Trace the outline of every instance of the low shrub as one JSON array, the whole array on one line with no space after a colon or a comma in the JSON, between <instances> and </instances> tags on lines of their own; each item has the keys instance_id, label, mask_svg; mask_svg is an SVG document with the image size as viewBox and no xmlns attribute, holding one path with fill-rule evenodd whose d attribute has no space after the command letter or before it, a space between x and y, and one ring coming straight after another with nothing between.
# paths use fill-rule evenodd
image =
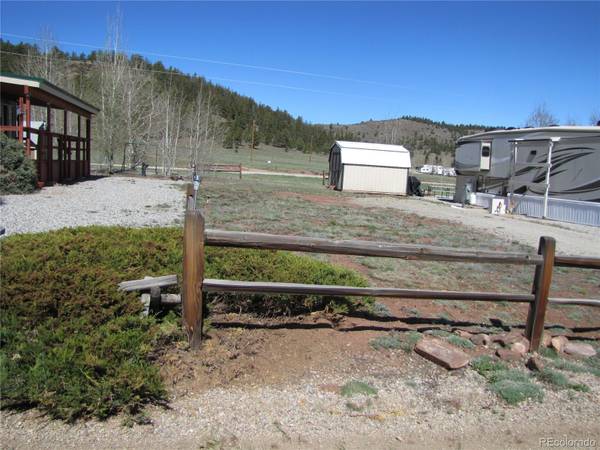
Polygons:
<instances>
[{"instance_id":1,"label":"low shrub","mask_svg":"<svg viewBox=\"0 0 600 450\"><path fill-rule=\"evenodd\" d=\"M422 334L416 331L411 331L402 333L394 332L375 338L370 341L370 345L374 350L389 349L401 349L408 353L412 352L417 343L423 338Z\"/></svg>"},{"instance_id":2,"label":"low shrub","mask_svg":"<svg viewBox=\"0 0 600 450\"><path fill-rule=\"evenodd\" d=\"M141 412L145 404L165 402L165 391L155 363L155 352L169 342L183 337L178 315L170 314L160 319L138 317L142 307L138 293L127 293L116 290L118 283L124 280L174 273L180 275L182 263L182 230L178 228L131 229L118 227L87 227L32 234L10 236L2 240L0 274L0 305L2 312L0 319L0 401L2 407L20 408L37 407L56 418L72 421L80 417L96 417L102 419L112 414L126 412L130 420L146 420ZM256 281L270 280L324 284L366 285L365 280L353 272L305 257L283 252L206 248L206 277ZM321 308L338 310L362 308L369 305L370 299L322 298L307 296L225 296L210 296L213 307L228 310L244 310L269 315L300 312Z\"/></svg>"},{"instance_id":3,"label":"low shrub","mask_svg":"<svg viewBox=\"0 0 600 450\"><path fill-rule=\"evenodd\" d=\"M19 318L11 313L2 318L1 328L2 344L0 355L0 383L2 387L2 407L27 407L36 406L45 411L52 417L72 421L79 417L93 416L102 419L119 412L125 412L132 417L139 415L144 405L165 400L165 391L157 368L151 363L150 356L156 331L153 320L130 316L117 318L90 330L78 320L65 325L60 320L53 318L31 329Z\"/></svg>"},{"instance_id":4,"label":"low shrub","mask_svg":"<svg viewBox=\"0 0 600 450\"><path fill-rule=\"evenodd\" d=\"M536 377L541 381L552 386L557 389L572 389L577 391L588 392L590 390L588 386L584 384L578 383L573 383L563 374L557 371L548 368L544 368L544 369L536 373Z\"/></svg>"},{"instance_id":5,"label":"low shrub","mask_svg":"<svg viewBox=\"0 0 600 450\"><path fill-rule=\"evenodd\" d=\"M475 347L475 345L468 339L456 335L452 335L447 338L447 341L452 344L459 347L467 349L471 349Z\"/></svg>"},{"instance_id":6,"label":"low shrub","mask_svg":"<svg viewBox=\"0 0 600 450\"><path fill-rule=\"evenodd\" d=\"M344 396L351 397L357 395L373 396L377 395L378 390L366 382L358 381L350 381L342 386L340 393Z\"/></svg>"},{"instance_id":7,"label":"low shrub","mask_svg":"<svg viewBox=\"0 0 600 450\"><path fill-rule=\"evenodd\" d=\"M543 389L539 386L533 383L529 374L523 371L515 369L509 369L503 362L497 361L487 355L483 355L471 361L470 366L484 377L490 384L490 390L494 392L508 403L512 405L527 399L533 399L539 401L543 400Z\"/></svg>"},{"instance_id":8,"label":"low shrub","mask_svg":"<svg viewBox=\"0 0 600 450\"><path fill-rule=\"evenodd\" d=\"M33 192L36 186L37 174L34 161L25 156L24 147L19 141L7 137L4 133L0 133L0 194L20 194Z\"/></svg>"},{"instance_id":9,"label":"low shrub","mask_svg":"<svg viewBox=\"0 0 600 450\"><path fill-rule=\"evenodd\" d=\"M494 372L499 371L508 370L507 366L503 362L496 360L491 357L487 355L483 355L473 359L470 363L471 367L481 375L487 378Z\"/></svg>"},{"instance_id":10,"label":"low shrub","mask_svg":"<svg viewBox=\"0 0 600 450\"><path fill-rule=\"evenodd\" d=\"M510 380L511 379L504 379L494 383L490 386L491 390L497 394L507 402L507 403L512 405L517 404L527 399L531 399L539 401L543 401L543 390L538 386L528 381L526 382Z\"/></svg>"}]
</instances>

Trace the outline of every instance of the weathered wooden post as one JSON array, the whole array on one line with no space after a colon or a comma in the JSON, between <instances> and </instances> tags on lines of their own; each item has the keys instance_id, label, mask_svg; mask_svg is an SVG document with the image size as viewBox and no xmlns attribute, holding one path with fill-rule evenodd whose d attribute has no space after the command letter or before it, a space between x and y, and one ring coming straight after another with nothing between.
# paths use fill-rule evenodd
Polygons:
<instances>
[{"instance_id":1,"label":"weathered wooden post","mask_svg":"<svg viewBox=\"0 0 600 450\"><path fill-rule=\"evenodd\" d=\"M534 303L530 303L526 327L526 335L530 342L530 346L529 351L537 351L539 346L544 328L545 317L548 301L548 297L550 289L554 264L555 250L555 238L544 236L540 238L538 252L543 258L542 264L536 266L532 292L535 297Z\"/></svg>"},{"instance_id":2,"label":"weathered wooden post","mask_svg":"<svg viewBox=\"0 0 600 450\"><path fill-rule=\"evenodd\" d=\"M200 210L196 209L192 184L187 186L186 199L186 209L184 227L183 274L182 310L184 326L188 335L191 350L199 349L202 338L203 311L202 290L202 284L204 276L204 218Z\"/></svg>"}]
</instances>

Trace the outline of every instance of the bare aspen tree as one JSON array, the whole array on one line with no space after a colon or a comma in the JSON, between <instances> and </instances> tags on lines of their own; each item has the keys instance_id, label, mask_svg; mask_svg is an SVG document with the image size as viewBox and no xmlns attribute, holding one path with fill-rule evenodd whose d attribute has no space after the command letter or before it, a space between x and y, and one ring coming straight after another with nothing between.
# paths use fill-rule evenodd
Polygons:
<instances>
[{"instance_id":1,"label":"bare aspen tree","mask_svg":"<svg viewBox=\"0 0 600 450\"><path fill-rule=\"evenodd\" d=\"M559 123L555 117L548 109L544 102L535 107L531 114L529 116L526 121L526 127L543 127L553 125Z\"/></svg>"},{"instance_id":2,"label":"bare aspen tree","mask_svg":"<svg viewBox=\"0 0 600 450\"><path fill-rule=\"evenodd\" d=\"M171 77L168 86L163 94L161 104L161 115L162 129L159 147L163 171L163 175L170 175L177 161L177 148L179 141L181 130L181 121L183 113L184 101L183 96L173 87L172 76Z\"/></svg>"},{"instance_id":3,"label":"bare aspen tree","mask_svg":"<svg viewBox=\"0 0 600 450\"><path fill-rule=\"evenodd\" d=\"M125 121L123 108L124 100L124 88L128 62L127 57L121 50L121 23L122 19L118 11L116 15L108 19L108 31L106 51L101 53L98 66L99 72L100 96L100 112L98 116L100 139L99 143L110 172L113 168L115 153L118 149L123 149L127 141L123 125Z\"/></svg>"}]
</instances>

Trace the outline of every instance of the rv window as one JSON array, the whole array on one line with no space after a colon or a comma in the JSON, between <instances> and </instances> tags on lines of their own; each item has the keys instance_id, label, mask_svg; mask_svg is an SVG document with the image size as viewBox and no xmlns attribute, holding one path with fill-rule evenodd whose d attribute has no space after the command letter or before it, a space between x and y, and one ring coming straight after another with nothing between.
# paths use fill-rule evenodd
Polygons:
<instances>
[{"instance_id":1,"label":"rv window","mask_svg":"<svg viewBox=\"0 0 600 450\"><path fill-rule=\"evenodd\" d=\"M491 150L492 142L482 142L481 145L480 168L480 170L489 171L491 167Z\"/></svg>"},{"instance_id":2,"label":"rv window","mask_svg":"<svg viewBox=\"0 0 600 450\"><path fill-rule=\"evenodd\" d=\"M527 162L533 162L537 154L537 150L531 150L527 158Z\"/></svg>"}]
</instances>

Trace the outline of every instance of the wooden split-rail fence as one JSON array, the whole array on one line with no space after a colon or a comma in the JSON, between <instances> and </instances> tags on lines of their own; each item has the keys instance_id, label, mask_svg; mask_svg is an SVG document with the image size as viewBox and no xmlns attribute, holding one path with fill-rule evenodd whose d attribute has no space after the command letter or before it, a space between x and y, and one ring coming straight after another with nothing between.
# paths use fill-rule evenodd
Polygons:
<instances>
[{"instance_id":1,"label":"wooden split-rail fence","mask_svg":"<svg viewBox=\"0 0 600 450\"><path fill-rule=\"evenodd\" d=\"M239 178L242 179L242 169L243 169L241 164L206 164L199 166L199 169L204 172L214 172L235 173L239 173Z\"/></svg>"},{"instance_id":2,"label":"wooden split-rail fence","mask_svg":"<svg viewBox=\"0 0 600 450\"><path fill-rule=\"evenodd\" d=\"M524 332L530 343L530 352L538 349L544 328L546 311L549 304L562 304L592 306L600 306L600 299L564 298L550 297L550 289L554 267L567 267L587 269L600 269L600 258L555 255L555 238L541 236L537 254L507 252L394 243L351 240L335 240L296 236L276 235L248 232L240 232L205 229L205 221L201 210L196 207L192 185L187 188L186 209L184 227L182 310L184 326L188 335L191 348L196 349L200 347L202 336L203 310L203 293L220 292L238 292L262 294L294 294L340 296L365 296L415 299L508 302L529 303L529 308ZM470 262L536 266L530 293L478 292L327 285L318 285L274 282L258 282L210 279L204 279L204 246L248 248L396 258L411 260ZM122 283L134 283L125 290L141 289L140 284L148 288L158 283L164 285L176 283L176 277L170 276L156 279Z\"/></svg>"}]
</instances>

